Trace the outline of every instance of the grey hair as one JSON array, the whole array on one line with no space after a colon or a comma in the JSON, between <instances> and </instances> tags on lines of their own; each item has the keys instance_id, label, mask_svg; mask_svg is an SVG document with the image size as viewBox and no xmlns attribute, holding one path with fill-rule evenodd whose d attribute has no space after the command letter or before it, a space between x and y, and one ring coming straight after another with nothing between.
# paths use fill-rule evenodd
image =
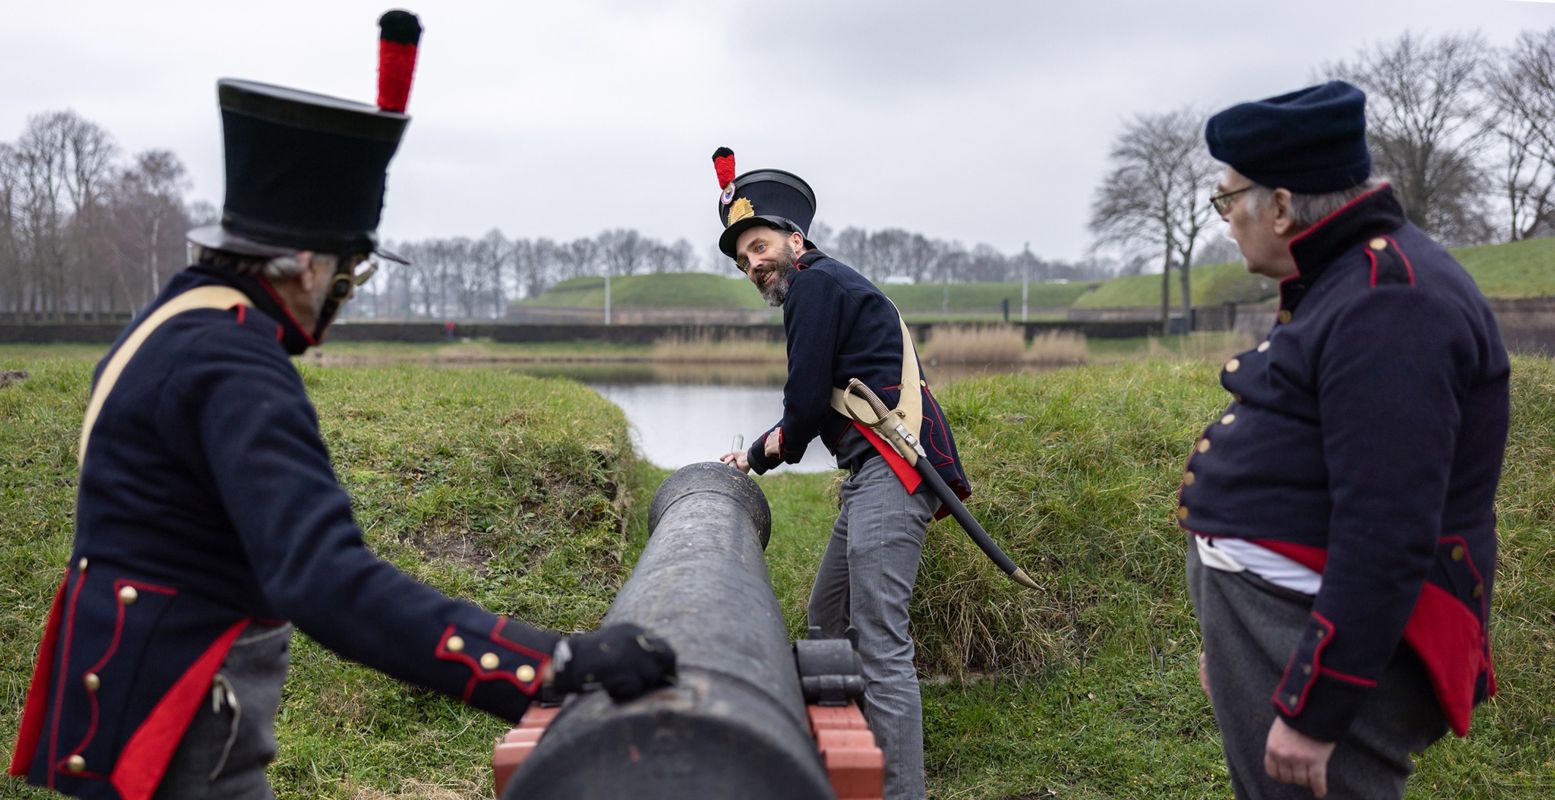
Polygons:
<instances>
[{"instance_id":1,"label":"grey hair","mask_svg":"<svg viewBox=\"0 0 1555 800\"><path fill-rule=\"evenodd\" d=\"M220 269L242 275L254 275L272 279L284 279L296 276L303 271L303 264L293 255L273 257L249 256L207 248L197 245L191 245L190 252L191 261L196 264ZM313 253L313 263L324 263L333 271L338 259L331 254Z\"/></svg>"},{"instance_id":2,"label":"grey hair","mask_svg":"<svg viewBox=\"0 0 1555 800\"><path fill-rule=\"evenodd\" d=\"M1289 216L1297 229L1304 229L1312 226L1360 196L1378 188L1388 181L1385 177L1374 176L1353 187L1333 192L1318 194L1291 193ZM1257 214L1272 202L1275 189L1255 183L1249 194L1249 211Z\"/></svg>"}]
</instances>

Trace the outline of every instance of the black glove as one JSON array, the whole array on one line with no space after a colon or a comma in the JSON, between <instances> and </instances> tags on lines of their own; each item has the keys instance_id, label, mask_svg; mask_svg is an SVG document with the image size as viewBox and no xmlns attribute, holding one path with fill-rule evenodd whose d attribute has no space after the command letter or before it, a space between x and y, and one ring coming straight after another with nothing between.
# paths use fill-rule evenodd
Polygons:
<instances>
[{"instance_id":1,"label":"black glove","mask_svg":"<svg viewBox=\"0 0 1555 800\"><path fill-rule=\"evenodd\" d=\"M644 629L634 624L620 623L605 626L595 631L567 637L557 644L553 659L553 687L562 692L579 692L593 684L601 686L617 701L628 700L660 686L672 683L676 674L676 655L665 640L647 634Z\"/></svg>"}]
</instances>

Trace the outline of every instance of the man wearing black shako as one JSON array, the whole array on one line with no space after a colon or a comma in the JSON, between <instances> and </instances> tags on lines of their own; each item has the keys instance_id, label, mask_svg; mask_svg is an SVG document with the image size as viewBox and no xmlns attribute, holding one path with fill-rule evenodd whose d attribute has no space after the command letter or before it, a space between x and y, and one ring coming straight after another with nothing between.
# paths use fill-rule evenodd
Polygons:
<instances>
[{"instance_id":1,"label":"man wearing black shako","mask_svg":"<svg viewBox=\"0 0 1555 800\"><path fill-rule=\"evenodd\" d=\"M1203 637L1201 680L1214 708L1235 793L1239 798L1402 797L1414 755L1450 730L1465 736L1473 707L1496 691L1487 629L1497 548L1493 504L1509 425L1508 359L1488 304L1454 257L1409 221L1391 186L1371 174L1362 91L1337 81L1224 110L1207 122L1208 151L1227 167L1212 199L1252 272L1280 280L1277 320L1264 342L1225 363L1219 379L1233 399L1196 442L1184 472L1176 516L1189 533L1188 582Z\"/></svg>"},{"instance_id":2,"label":"man wearing black shako","mask_svg":"<svg viewBox=\"0 0 1555 800\"><path fill-rule=\"evenodd\" d=\"M844 415L838 396L856 378L889 408L913 407L904 417L941 481L961 499L970 494L949 427L929 388L898 312L880 290L851 268L817 250L805 235L815 213L814 192L800 177L780 170L755 170L736 177L733 152L721 147L713 158L721 194L717 208L724 229L718 245L773 306L782 306L789 361L781 421L757 438L749 451L724 454L724 463L760 474L783 463L797 463L817 435L849 474L840 489L841 509L817 572L808 608L808 622L826 637L842 637L850 625L856 629L866 684L863 709L885 757L885 798L899 800L924 797L921 702L907 617L926 529L942 505L919 473L872 428ZM910 392L904 403L900 389L906 383Z\"/></svg>"},{"instance_id":3,"label":"man wearing black shako","mask_svg":"<svg viewBox=\"0 0 1555 800\"><path fill-rule=\"evenodd\" d=\"M269 798L265 767L277 752L274 728L294 625L331 650L402 680L447 694L506 720L516 721L545 682L569 692L596 682L620 698L656 687L675 671L668 645L627 624L566 638L441 595L369 552L320 435L317 417L291 358L322 338L336 312L368 274L376 240L388 166L410 118L403 113L420 29L414 15L393 11L382 19L380 97L375 106L242 80L217 83L225 139L227 188L221 224L190 231L195 258L125 330L97 371L80 444L81 465L74 545L43 634L9 772L32 783L85 798Z\"/></svg>"}]
</instances>

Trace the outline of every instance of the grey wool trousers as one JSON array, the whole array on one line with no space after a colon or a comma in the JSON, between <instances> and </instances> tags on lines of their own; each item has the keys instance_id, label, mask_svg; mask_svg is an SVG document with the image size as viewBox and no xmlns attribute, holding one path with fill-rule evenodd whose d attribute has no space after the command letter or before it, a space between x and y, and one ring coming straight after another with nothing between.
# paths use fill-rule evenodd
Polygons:
<instances>
[{"instance_id":1,"label":"grey wool trousers","mask_svg":"<svg viewBox=\"0 0 1555 800\"><path fill-rule=\"evenodd\" d=\"M908 607L914 587L926 529L940 503L928 490L910 496L883 458L872 458L842 484L840 512L819 567L808 606L809 626L820 627L823 637L842 637L850 625L856 629L866 683L864 712L885 758L885 800L917 800L925 794L921 697L914 661L914 644L908 629Z\"/></svg>"},{"instance_id":2,"label":"grey wool trousers","mask_svg":"<svg viewBox=\"0 0 1555 800\"><path fill-rule=\"evenodd\" d=\"M1308 789L1276 782L1263 768L1266 739L1276 716L1270 698L1308 621L1312 597L1267 582L1249 572L1229 572L1204 566L1190 538L1187 569L1189 592L1201 629L1213 707L1236 797L1245 800L1308 800L1314 796ZM1411 758L1445 734L1447 726L1423 667L1407 646L1402 643L1348 732L1334 750L1327 771L1328 799L1341 800L1352 798L1403 798L1406 781L1415 769Z\"/></svg>"}]
</instances>

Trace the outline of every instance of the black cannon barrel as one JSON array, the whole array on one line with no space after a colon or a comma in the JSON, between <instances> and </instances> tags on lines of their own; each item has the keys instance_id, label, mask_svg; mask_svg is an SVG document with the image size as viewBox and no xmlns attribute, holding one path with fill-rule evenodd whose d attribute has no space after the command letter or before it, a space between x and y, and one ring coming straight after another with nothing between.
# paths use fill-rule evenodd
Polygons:
<instances>
[{"instance_id":1,"label":"black cannon barrel","mask_svg":"<svg viewBox=\"0 0 1555 800\"><path fill-rule=\"evenodd\" d=\"M678 684L620 705L600 691L577 697L567 703L506 787L503 798L528 800L558 798L731 798L799 800L834 797L808 727L800 684L782 615L771 585L763 553L772 520L766 500L752 479L720 463L688 465L664 480L651 503L649 540L631 576L606 616L606 622L634 622L669 641L678 654Z\"/></svg>"}]
</instances>

